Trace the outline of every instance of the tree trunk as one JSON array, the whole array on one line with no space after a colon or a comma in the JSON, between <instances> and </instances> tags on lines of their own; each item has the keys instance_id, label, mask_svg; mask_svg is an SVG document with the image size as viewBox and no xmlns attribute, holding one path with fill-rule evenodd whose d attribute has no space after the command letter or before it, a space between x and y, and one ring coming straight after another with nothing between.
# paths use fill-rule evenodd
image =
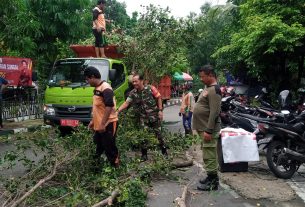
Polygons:
<instances>
[{"instance_id":1,"label":"tree trunk","mask_svg":"<svg viewBox=\"0 0 305 207\"><path fill-rule=\"evenodd\" d=\"M285 54L282 53L278 56L279 60L279 80L275 84L276 86L277 84L276 89L277 92L288 89L290 89L286 87L289 86L289 82L286 81L289 80L289 73L286 67L286 58Z\"/></svg>"},{"instance_id":2,"label":"tree trunk","mask_svg":"<svg viewBox=\"0 0 305 207\"><path fill-rule=\"evenodd\" d=\"M304 54L303 54L299 57L298 68L298 72L297 87L299 88L301 83L302 75L303 77L304 65Z\"/></svg>"}]
</instances>

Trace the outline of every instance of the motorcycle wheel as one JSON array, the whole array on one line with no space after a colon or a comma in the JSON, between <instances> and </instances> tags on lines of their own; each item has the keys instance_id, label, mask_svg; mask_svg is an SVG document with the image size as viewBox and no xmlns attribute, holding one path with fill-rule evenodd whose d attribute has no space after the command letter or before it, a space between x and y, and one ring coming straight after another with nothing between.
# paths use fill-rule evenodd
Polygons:
<instances>
[{"instance_id":1,"label":"motorcycle wheel","mask_svg":"<svg viewBox=\"0 0 305 207\"><path fill-rule=\"evenodd\" d=\"M270 169L277 177L285 179L289 179L293 176L296 171L297 168L295 163L285 155L284 156L283 151L284 147L286 147L284 143L279 141L273 141L268 145L267 150L267 156L266 154L267 162L268 166Z\"/></svg>"}]
</instances>

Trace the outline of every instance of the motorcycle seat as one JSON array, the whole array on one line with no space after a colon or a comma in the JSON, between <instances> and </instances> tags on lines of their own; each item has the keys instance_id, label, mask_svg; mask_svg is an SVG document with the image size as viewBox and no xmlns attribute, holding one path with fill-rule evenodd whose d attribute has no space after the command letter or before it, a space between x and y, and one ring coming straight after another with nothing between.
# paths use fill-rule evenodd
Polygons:
<instances>
[{"instance_id":1,"label":"motorcycle seat","mask_svg":"<svg viewBox=\"0 0 305 207\"><path fill-rule=\"evenodd\" d=\"M280 127L288 130L299 134L300 135L302 135L304 131L300 129L298 129L292 126L292 125L281 123L271 122L273 123L268 123L271 125L276 127Z\"/></svg>"},{"instance_id":2,"label":"motorcycle seat","mask_svg":"<svg viewBox=\"0 0 305 207\"><path fill-rule=\"evenodd\" d=\"M247 114L241 113L236 113L236 115L241 116L245 118L246 118L259 122L271 122L275 119L267 118L263 118Z\"/></svg>"}]
</instances>

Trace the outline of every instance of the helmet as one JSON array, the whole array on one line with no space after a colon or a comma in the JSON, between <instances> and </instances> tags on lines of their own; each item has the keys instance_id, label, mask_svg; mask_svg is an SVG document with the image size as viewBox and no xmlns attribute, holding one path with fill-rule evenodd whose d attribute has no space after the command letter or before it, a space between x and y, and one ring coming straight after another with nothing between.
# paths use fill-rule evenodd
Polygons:
<instances>
[{"instance_id":1,"label":"helmet","mask_svg":"<svg viewBox=\"0 0 305 207\"><path fill-rule=\"evenodd\" d=\"M226 93L232 95L234 95L235 91L235 88L231 86L230 86L226 88Z\"/></svg>"},{"instance_id":2,"label":"helmet","mask_svg":"<svg viewBox=\"0 0 305 207\"><path fill-rule=\"evenodd\" d=\"M280 92L278 100L280 104L282 110L283 109L289 109L290 105L291 107L292 101L292 95L289 90L284 90Z\"/></svg>"}]
</instances>

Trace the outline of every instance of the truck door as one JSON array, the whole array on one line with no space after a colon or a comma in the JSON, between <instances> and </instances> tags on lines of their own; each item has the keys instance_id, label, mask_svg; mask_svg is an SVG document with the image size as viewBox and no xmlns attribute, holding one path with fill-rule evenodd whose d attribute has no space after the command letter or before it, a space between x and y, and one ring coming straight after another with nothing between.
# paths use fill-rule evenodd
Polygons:
<instances>
[{"instance_id":1,"label":"truck door","mask_svg":"<svg viewBox=\"0 0 305 207\"><path fill-rule=\"evenodd\" d=\"M111 69L115 69L116 70L115 79L111 81L111 85L114 91L118 105L118 106L122 104L124 101L124 92L127 87L127 83L125 83L126 76L124 68L124 65L120 63L113 63Z\"/></svg>"}]
</instances>

